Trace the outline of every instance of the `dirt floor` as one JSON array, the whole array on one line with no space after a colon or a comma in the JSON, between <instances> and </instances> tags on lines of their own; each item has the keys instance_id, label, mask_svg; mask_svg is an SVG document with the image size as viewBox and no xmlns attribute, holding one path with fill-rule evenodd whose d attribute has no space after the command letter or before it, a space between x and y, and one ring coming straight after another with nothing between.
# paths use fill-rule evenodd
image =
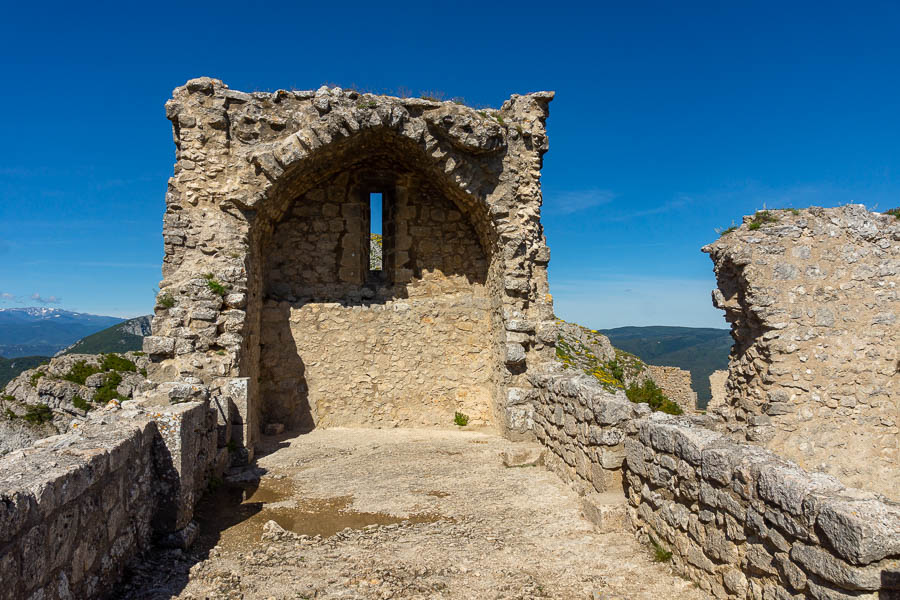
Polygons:
<instances>
[{"instance_id":1,"label":"dirt floor","mask_svg":"<svg viewBox=\"0 0 900 600\"><path fill-rule=\"evenodd\" d=\"M493 434L469 431L326 429L293 438L268 440L254 469L232 474L230 481L202 501L197 514L202 533L190 551L160 551L133 568L116 597L137 600L172 598L191 599L408 598L513 599L549 598L599 600L615 599L708 598L701 590L673 574L667 565L653 562L649 549L639 544L627 529L601 534L582 516L578 496L544 467L504 467L500 452L519 446ZM262 475L258 482L236 487L234 482L243 478L253 481L253 472Z\"/></svg>"}]
</instances>

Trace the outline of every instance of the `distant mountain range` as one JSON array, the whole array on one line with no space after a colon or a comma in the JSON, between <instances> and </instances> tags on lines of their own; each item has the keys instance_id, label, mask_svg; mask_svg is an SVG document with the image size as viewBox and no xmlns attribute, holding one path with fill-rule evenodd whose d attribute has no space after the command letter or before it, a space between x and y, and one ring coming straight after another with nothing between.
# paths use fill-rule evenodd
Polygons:
<instances>
[{"instance_id":1,"label":"distant mountain range","mask_svg":"<svg viewBox=\"0 0 900 600\"><path fill-rule=\"evenodd\" d=\"M117 317L102 316L73 312L59 309L30 307L31 308L0 308L0 356L11 358L39 355L50 356L80 339L119 323L125 320Z\"/></svg>"},{"instance_id":2,"label":"distant mountain range","mask_svg":"<svg viewBox=\"0 0 900 600\"><path fill-rule=\"evenodd\" d=\"M12 350L6 358L0 355L0 389L20 373L47 361L54 355L75 354L121 353L141 350L143 337L150 334L150 315L127 320L52 309L29 308L25 309L0 309L0 348L4 351ZM30 337L25 339L70 339L66 344L35 343L21 344L10 343L10 337L24 333ZM15 352L22 347L44 349L45 354L21 356ZM74 340L62 336L67 331L87 331L91 334ZM114 322L112 327L100 325Z\"/></svg>"},{"instance_id":3,"label":"distant mountain range","mask_svg":"<svg viewBox=\"0 0 900 600\"><path fill-rule=\"evenodd\" d=\"M714 370L727 369L729 356L733 341L729 329L700 328L657 326L647 327L623 327L601 331L616 347L636 355L649 364L678 367L690 371L693 389L698 393L698 404L701 408L706 406L711 396L708 377Z\"/></svg>"}]
</instances>

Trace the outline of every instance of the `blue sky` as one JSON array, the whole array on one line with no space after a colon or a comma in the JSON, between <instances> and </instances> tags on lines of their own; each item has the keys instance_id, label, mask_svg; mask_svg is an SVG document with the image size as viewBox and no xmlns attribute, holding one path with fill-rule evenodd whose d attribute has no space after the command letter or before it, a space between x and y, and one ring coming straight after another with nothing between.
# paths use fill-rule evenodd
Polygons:
<instances>
[{"instance_id":1,"label":"blue sky","mask_svg":"<svg viewBox=\"0 0 900 600\"><path fill-rule=\"evenodd\" d=\"M478 105L498 106L512 93L556 89L549 123L550 149L543 168L544 224L553 255L550 276L558 316L596 327L655 324L726 327L709 300L714 283L710 260L698 250L721 228L760 208L861 203L880 210L900 205L900 3L750 2L442 3L275 3L103 4L50 2L7 5L1 25L3 140L0 150L0 306L46 305L101 314L128 316L149 313L160 274L164 193L174 160L171 130L162 108L172 89L192 77L209 74L240 90L315 89L324 82L377 90L440 91Z\"/></svg>"}]
</instances>

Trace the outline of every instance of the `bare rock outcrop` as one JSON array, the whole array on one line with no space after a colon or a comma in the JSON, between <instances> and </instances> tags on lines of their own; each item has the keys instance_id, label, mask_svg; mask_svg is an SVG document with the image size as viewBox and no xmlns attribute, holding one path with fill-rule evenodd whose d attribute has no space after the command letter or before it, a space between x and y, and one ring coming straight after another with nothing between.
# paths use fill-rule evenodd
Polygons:
<instances>
[{"instance_id":1,"label":"bare rock outcrop","mask_svg":"<svg viewBox=\"0 0 900 600\"><path fill-rule=\"evenodd\" d=\"M153 387L146 379L146 369L150 360L141 353L100 355L77 354L55 357L46 364L24 372L8 383L0 398L0 455L15 449L28 446L36 440L65 431L75 422L82 420L91 410L104 406L111 401L118 402L132 398L139 392Z\"/></svg>"},{"instance_id":2,"label":"bare rock outcrop","mask_svg":"<svg viewBox=\"0 0 900 600\"><path fill-rule=\"evenodd\" d=\"M835 475L848 484L897 496L900 484L900 445L898 438L900 414L900 300L900 220L893 215L870 212L859 204L833 208L763 211L744 219L744 224L704 248L714 262L719 288L713 292L713 303L725 311L735 342L730 358L726 403L718 410L734 434L766 446L808 468Z\"/></svg>"}]
</instances>

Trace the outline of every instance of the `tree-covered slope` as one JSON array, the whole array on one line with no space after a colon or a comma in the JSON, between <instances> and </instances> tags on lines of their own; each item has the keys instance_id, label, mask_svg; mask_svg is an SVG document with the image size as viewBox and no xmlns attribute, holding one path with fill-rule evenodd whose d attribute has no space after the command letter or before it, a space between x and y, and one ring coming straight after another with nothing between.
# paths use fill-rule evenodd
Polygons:
<instances>
[{"instance_id":1,"label":"tree-covered slope","mask_svg":"<svg viewBox=\"0 0 900 600\"><path fill-rule=\"evenodd\" d=\"M659 326L625 327L600 331L610 339L614 346L636 355L649 364L675 366L691 372L692 386L698 395L698 404L704 408L710 399L709 376L713 371L727 368L729 355L733 342L729 329L699 328Z\"/></svg>"},{"instance_id":2,"label":"tree-covered slope","mask_svg":"<svg viewBox=\"0 0 900 600\"><path fill-rule=\"evenodd\" d=\"M144 316L128 320L83 338L61 351L58 355L75 354L122 353L141 350L144 336L150 334L150 316Z\"/></svg>"},{"instance_id":3,"label":"tree-covered slope","mask_svg":"<svg viewBox=\"0 0 900 600\"><path fill-rule=\"evenodd\" d=\"M7 383L26 370L34 368L43 363L49 361L50 357L44 356L28 356L9 359L0 357L0 389L4 388Z\"/></svg>"}]
</instances>

